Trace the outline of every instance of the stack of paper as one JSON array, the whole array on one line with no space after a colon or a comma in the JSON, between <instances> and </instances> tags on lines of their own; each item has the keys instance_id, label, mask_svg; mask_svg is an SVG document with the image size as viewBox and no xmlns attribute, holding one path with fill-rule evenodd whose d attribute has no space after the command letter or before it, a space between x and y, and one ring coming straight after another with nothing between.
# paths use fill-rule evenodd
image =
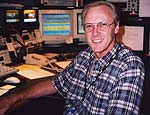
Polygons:
<instances>
[{"instance_id":1,"label":"stack of paper","mask_svg":"<svg viewBox=\"0 0 150 115\"><path fill-rule=\"evenodd\" d=\"M21 75L22 76L23 76L29 79L33 79L45 77L52 76L56 75L55 74L51 72L41 69L41 67L36 65L32 65L25 64L15 67L20 70L17 72L17 73Z\"/></svg>"}]
</instances>

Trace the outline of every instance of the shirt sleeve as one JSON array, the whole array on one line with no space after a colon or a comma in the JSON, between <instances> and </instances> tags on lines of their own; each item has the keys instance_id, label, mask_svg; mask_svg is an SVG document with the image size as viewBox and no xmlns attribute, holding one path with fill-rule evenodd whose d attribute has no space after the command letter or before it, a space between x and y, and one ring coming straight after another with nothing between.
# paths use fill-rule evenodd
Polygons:
<instances>
[{"instance_id":1,"label":"shirt sleeve","mask_svg":"<svg viewBox=\"0 0 150 115\"><path fill-rule=\"evenodd\" d=\"M61 95L65 98L68 91L69 87L71 84L71 79L70 81L71 74L70 76L71 71L73 71L74 62L72 62L63 70L64 71L54 77L52 81L52 82L54 86Z\"/></svg>"},{"instance_id":2,"label":"shirt sleeve","mask_svg":"<svg viewBox=\"0 0 150 115\"><path fill-rule=\"evenodd\" d=\"M137 61L136 63L134 62L130 62L124 70L120 75L115 87L112 91L109 98L108 106L106 110L106 115L138 115L139 113L139 109L143 92L142 90L144 78L144 65L141 63Z\"/></svg>"}]
</instances>

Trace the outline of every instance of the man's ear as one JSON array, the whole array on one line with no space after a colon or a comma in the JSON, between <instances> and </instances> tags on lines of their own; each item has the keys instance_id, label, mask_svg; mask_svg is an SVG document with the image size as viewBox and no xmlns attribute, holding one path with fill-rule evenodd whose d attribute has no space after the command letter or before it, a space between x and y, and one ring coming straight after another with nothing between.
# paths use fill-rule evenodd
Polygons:
<instances>
[{"instance_id":1,"label":"man's ear","mask_svg":"<svg viewBox=\"0 0 150 115\"><path fill-rule=\"evenodd\" d=\"M119 22L118 22L115 28L115 33L116 35L119 31Z\"/></svg>"}]
</instances>

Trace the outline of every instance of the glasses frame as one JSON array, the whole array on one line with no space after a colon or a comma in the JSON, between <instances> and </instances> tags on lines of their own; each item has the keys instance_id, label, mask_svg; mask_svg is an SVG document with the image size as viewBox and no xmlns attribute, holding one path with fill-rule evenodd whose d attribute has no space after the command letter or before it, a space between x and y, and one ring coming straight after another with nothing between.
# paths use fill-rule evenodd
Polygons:
<instances>
[{"instance_id":1,"label":"glasses frame","mask_svg":"<svg viewBox=\"0 0 150 115\"><path fill-rule=\"evenodd\" d=\"M109 24L105 22L91 23L87 23L83 24L83 28L86 33L92 32L94 29L95 27L95 25L98 30L98 32L103 31L107 31L110 27L111 25L115 23L115 21L113 21L113 22ZM85 26L90 26L89 29L85 29L88 28Z\"/></svg>"}]
</instances>

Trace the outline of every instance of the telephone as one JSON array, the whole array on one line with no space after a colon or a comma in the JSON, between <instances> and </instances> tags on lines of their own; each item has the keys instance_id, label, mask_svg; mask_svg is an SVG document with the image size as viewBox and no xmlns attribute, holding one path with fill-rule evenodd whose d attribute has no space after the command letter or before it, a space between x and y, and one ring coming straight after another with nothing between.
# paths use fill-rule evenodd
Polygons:
<instances>
[{"instance_id":1,"label":"telephone","mask_svg":"<svg viewBox=\"0 0 150 115\"><path fill-rule=\"evenodd\" d=\"M37 65L46 66L49 64L49 59L45 56L39 54L33 53L29 54L27 54L24 58L26 64L33 64Z\"/></svg>"},{"instance_id":2,"label":"telephone","mask_svg":"<svg viewBox=\"0 0 150 115\"><path fill-rule=\"evenodd\" d=\"M53 63L57 62L57 60L55 59L48 59L46 56L34 53L30 53L32 54L27 54L24 58L26 64L30 64L37 65L41 66L43 69L51 70L55 70L57 72L61 72L63 69L58 68L54 66L53 67ZM49 65L49 67L45 67L48 65Z\"/></svg>"}]
</instances>

